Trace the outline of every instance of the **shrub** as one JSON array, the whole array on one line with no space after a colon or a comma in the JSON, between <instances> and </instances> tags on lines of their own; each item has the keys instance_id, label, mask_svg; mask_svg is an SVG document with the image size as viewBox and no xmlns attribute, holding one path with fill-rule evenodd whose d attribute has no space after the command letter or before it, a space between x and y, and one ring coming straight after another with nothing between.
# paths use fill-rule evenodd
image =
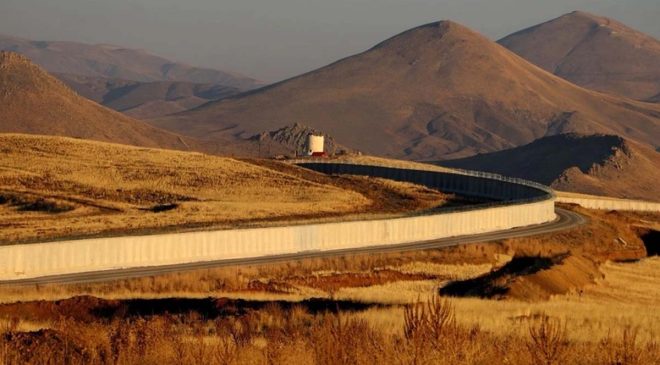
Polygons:
<instances>
[{"instance_id":1,"label":"shrub","mask_svg":"<svg viewBox=\"0 0 660 365\"><path fill-rule=\"evenodd\" d=\"M544 365L550 365L561 364L567 353L567 348L569 344L567 338L565 325L561 323L558 319L553 319L543 314L538 320L529 323L529 340L527 343L527 347L532 359L533 364Z\"/></svg>"}]
</instances>

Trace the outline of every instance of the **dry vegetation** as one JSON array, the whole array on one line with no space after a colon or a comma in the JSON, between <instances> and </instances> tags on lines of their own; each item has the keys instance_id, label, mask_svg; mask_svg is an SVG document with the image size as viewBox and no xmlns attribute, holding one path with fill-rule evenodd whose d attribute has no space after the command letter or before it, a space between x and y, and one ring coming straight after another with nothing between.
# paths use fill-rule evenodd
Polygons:
<instances>
[{"instance_id":1,"label":"dry vegetation","mask_svg":"<svg viewBox=\"0 0 660 365\"><path fill-rule=\"evenodd\" d=\"M22 322L17 320L7 322L0 336L0 361L6 364L22 363L69 364L97 363L102 364L289 364L485 364L500 363L523 364L654 364L660 361L660 348L655 340L643 341L638 338L636 329L628 327L610 333L603 340L588 342L569 340L565 325L561 320L543 315L519 324L524 333L494 334L475 325L465 325L456 320L457 315L452 302L437 299L404 307L399 316L402 324L395 332L388 331L352 313L351 309L331 309L322 305L312 306L280 304L269 304L256 307L211 300L195 303L110 303L82 297L75 305L80 311L73 315L62 309L67 303L62 303L54 310L43 305L41 318L49 318L49 328L28 332L21 330ZM190 304L199 306L191 309Z\"/></svg>"},{"instance_id":2,"label":"dry vegetation","mask_svg":"<svg viewBox=\"0 0 660 365\"><path fill-rule=\"evenodd\" d=\"M440 166L434 164L403 160L386 158L374 156L366 155L347 154L342 156L335 156L334 159L338 161L379 166L393 167L398 168L427 170L443 172L452 172L451 168Z\"/></svg>"},{"instance_id":3,"label":"dry vegetation","mask_svg":"<svg viewBox=\"0 0 660 365\"><path fill-rule=\"evenodd\" d=\"M647 250L639 236L660 221L658 215L591 211L575 208L590 218L589 224L569 231L535 237L423 251L342 256L326 259L309 259L264 265L220 268L103 283L0 288L5 303L0 308L4 335L0 336L0 356L7 364L67 358L72 363L113 363L117 364L178 363L272 364L276 363L329 364L393 363L398 364L498 364L656 364L660 359L658 303L660 299L660 258L644 258ZM490 300L479 297L438 297L438 292L449 284L491 277L490 284L502 286L503 291ZM537 271L532 268L541 260L550 263Z\"/></svg>"},{"instance_id":4,"label":"dry vegetation","mask_svg":"<svg viewBox=\"0 0 660 365\"><path fill-rule=\"evenodd\" d=\"M273 162L259 167L256 161L243 161L200 154L131 147L57 137L14 135L0 135L0 242L10 243L68 237L175 229L217 228L329 219L340 216L358 219L365 217L387 216L432 208L441 205L450 197L432 190L413 185L387 182L383 180L352 177L330 177Z\"/></svg>"}]
</instances>

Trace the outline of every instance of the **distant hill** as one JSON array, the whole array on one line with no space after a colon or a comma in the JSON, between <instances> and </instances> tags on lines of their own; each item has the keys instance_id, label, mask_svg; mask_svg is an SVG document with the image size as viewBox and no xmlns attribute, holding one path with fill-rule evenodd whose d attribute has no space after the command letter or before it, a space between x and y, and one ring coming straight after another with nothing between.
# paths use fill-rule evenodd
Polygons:
<instances>
[{"instance_id":1,"label":"distant hill","mask_svg":"<svg viewBox=\"0 0 660 365\"><path fill-rule=\"evenodd\" d=\"M356 178L339 180L273 161L248 161L188 152L142 148L61 137L0 133L0 244L27 241L42 242L57 238L78 238L98 235L139 234L210 227L218 229L272 225L274 220L336 219L345 214L366 214L411 211L440 204L445 196L436 192L419 192L420 188L389 187L385 184Z\"/></svg>"},{"instance_id":2,"label":"distant hill","mask_svg":"<svg viewBox=\"0 0 660 365\"><path fill-rule=\"evenodd\" d=\"M542 138L524 146L502 151L456 160L439 162L443 166L493 172L509 176L524 178L546 184L560 190L599 195L660 201L660 154L652 149L614 135L586 135L564 134Z\"/></svg>"},{"instance_id":3,"label":"distant hill","mask_svg":"<svg viewBox=\"0 0 660 365\"><path fill-rule=\"evenodd\" d=\"M547 135L572 132L617 134L655 146L660 142L660 105L632 101L583 89L538 68L501 46L465 27L447 20L418 27L391 38L363 53L344 59L315 71L260 89L203 105L193 110L151 121L154 125L180 133L210 140L221 138L248 138L265 130L274 130L298 119L310 127L325 131L349 147L374 155L412 159L440 159L455 158L516 147Z\"/></svg>"},{"instance_id":4,"label":"distant hill","mask_svg":"<svg viewBox=\"0 0 660 365\"><path fill-rule=\"evenodd\" d=\"M630 28L614 20L577 11L518 32L501 39L499 43L533 63L565 79L582 86L596 90L617 94L640 100L647 100L660 94L660 41L650 36Z\"/></svg>"},{"instance_id":5,"label":"distant hill","mask_svg":"<svg viewBox=\"0 0 660 365\"><path fill-rule=\"evenodd\" d=\"M168 148L184 150L202 148L191 139L174 134L133 119L99 105L80 96L24 56L13 52L0 52L0 132L10 132L65 136L142 146Z\"/></svg>"},{"instance_id":6,"label":"distant hill","mask_svg":"<svg viewBox=\"0 0 660 365\"><path fill-rule=\"evenodd\" d=\"M238 74L206 68L200 68L169 60L149 53L145 51L109 45L96 45L73 42L51 41L33 41L15 37L0 35L0 50L11 51L23 54L50 72L72 74L95 77L114 78L146 82L157 81L181 81L197 83L218 84L243 90L248 90L261 85L258 81Z\"/></svg>"},{"instance_id":7,"label":"distant hill","mask_svg":"<svg viewBox=\"0 0 660 365\"><path fill-rule=\"evenodd\" d=\"M336 142L334 138L326 133L320 131L298 123L294 123L272 131L268 131L257 134L248 139L255 144L256 149L264 156L285 155L298 155L303 154L307 148L307 140L309 135L324 135L324 151L331 155L343 152L354 152L353 150Z\"/></svg>"},{"instance_id":8,"label":"distant hill","mask_svg":"<svg viewBox=\"0 0 660 365\"><path fill-rule=\"evenodd\" d=\"M67 74L53 74L79 94L91 100L135 118L144 119L159 117L191 109L210 101L220 99L240 93L240 89L216 84L202 84L178 81L162 81L144 82Z\"/></svg>"}]
</instances>

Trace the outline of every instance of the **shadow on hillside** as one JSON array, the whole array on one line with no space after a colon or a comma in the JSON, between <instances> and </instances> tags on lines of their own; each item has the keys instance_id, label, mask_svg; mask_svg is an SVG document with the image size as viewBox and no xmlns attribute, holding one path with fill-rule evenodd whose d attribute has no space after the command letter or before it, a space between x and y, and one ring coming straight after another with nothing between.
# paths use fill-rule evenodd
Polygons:
<instances>
[{"instance_id":1,"label":"shadow on hillside","mask_svg":"<svg viewBox=\"0 0 660 365\"><path fill-rule=\"evenodd\" d=\"M381 305L326 299L310 299L299 302L279 301L256 301L221 298L203 298L199 299L189 298L143 299L113 300L107 300L89 296L79 296L68 299L55 301L40 301L6 304L0 305L0 315L29 315L35 318L44 319L56 319L61 317L72 318L83 321L108 320L166 315L197 315L203 318L212 319L231 316L240 316L255 311L271 308L288 311L298 306L313 314L327 312L333 313L359 311Z\"/></svg>"},{"instance_id":2,"label":"shadow on hillside","mask_svg":"<svg viewBox=\"0 0 660 365\"><path fill-rule=\"evenodd\" d=\"M643 242L647 252L647 256L660 256L660 231L649 229L649 230L641 233L640 238Z\"/></svg>"},{"instance_id":3,"label":"shadow on hillside","mask_svg":"<svg viewBox=\"0 0 660 365\"><path fill-rule=\"evenodd\" d=\"M562 262L566 255L559 255L551 257L529 256L519 257L515 257L503 267L489 273L476 278L464 280L454 281L439 289L440 294L445 296L466 297L493 298L505 296L509 291L509 285L518 277L531 275L543 270L546 270Z\"/></svg>"}]
</instances>

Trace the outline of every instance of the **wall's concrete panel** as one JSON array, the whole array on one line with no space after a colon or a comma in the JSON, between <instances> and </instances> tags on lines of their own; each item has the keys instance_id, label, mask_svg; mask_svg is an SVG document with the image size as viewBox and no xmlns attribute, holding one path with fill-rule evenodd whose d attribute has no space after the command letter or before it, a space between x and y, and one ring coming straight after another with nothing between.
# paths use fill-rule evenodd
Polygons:
<instances>
[{"instance_id":1,"label":"wall's concrete panel","mask_svg":"<svg viewBox=\"0 0 660 365\"><path fill-rule=\"evenodd\" d=\"M454 210L437 214L402 218L263 228L104 238L6 246L0 247L0 280L4 280L133 267L155 266L227 259L246 258L317 250L321 251L363 247L374 245L388 245L488 232L549 222L555 219L553 195L546 190L511 182L466 175L455 175L444 173L383 168L370 166L328 165L322 168L342 173L358 173L407 181L426 183L446 191L461 191L467 194L477 190L479 195L495 199L507 199L503 205L502 202Z\"/></svg>"},{"instance_id":2,"label":"wall's concrete panel","mask_svg":"<svg viewBox=\"0 0 660 365\"><path fill-rule=\"evenodd\" d=\"M632 200L618 199L604 198L598 199L600 198L565 196L558 194L556 201L562 203L576 204L588 209L607 210L639 211L656 212L660 212L660 203Z\"/></svg>"}]
</instances>

